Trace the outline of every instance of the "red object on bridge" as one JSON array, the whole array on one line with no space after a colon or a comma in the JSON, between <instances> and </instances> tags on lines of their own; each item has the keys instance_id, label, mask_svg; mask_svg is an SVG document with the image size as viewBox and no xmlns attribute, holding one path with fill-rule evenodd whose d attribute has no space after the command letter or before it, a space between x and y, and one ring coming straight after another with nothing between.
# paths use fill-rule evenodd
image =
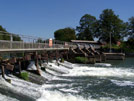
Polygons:
<instances>
[{"instance_id":1,"label":"red object on bridge","mask_svg":"<svg viewBox=\"0 0 134 101\"><path fill-rule=\"evenodd\" d=\"M49 42L49 47L52 47L53 43L52 44L52 39L50 37Z\"/></svg>"}]
</instances>

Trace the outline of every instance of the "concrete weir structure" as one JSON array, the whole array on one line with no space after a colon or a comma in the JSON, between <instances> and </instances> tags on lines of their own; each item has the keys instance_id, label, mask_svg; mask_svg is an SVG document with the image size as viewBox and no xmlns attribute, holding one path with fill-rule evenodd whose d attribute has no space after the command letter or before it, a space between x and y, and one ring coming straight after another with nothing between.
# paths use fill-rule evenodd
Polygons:
<instances>
[{"instance_id":1,"label":"concrete weir structure","mask_svg":"<svg viewBox=\"0 0 134 101\"><path fill-rule=\"evenodd\" d=\"M125 54L123 53L104 53L106 57L106 60L124 60L125 58Z\"/></svg>"},{"instance_id":2,"label":"concrete weir structure","mask_svg":"<svg viewBox=\"0 0 134 101\"><path fill-rule=\"evenodd\" d=\"M125 58L125 55L121 53L104 53L96 50L97 47L98 50L100 46L99 44L95 42L85 41L79 41L67 42L63 42L55 40L49 39L51 40L46 40L42 42L39 42L37 37L35 40L35 38L27 37L29 38L27 39L32 41L28 41L25 39L23 38L28 38L25 36L17 35L10 33L5 32L0 32L0 34L2 33L2 35L5 34L10 36L10 40L0 40L0 65L2 73L2 77L5 78L4 73L5 73L5 69L8 70L12 72L16 72L16 71L20 74L22 70L27 70L27 66L29 65L29 61L34 61L36 66L36 70L33 72L39 75L41 75L39 65L42 61L44 61L48 62L50 60L54 60L52 59L58 60L59 58L63 58L67 60L72 59L73 59L76 57L85 57L87 58L89 62L87 63L94 63L104 61L107 59L121 59L121 60ZM13 40L13 36L20 36L23 41L15 41ZM95 44L96 47L91 47L90 43ZM80 45L77 44L80 43Z\"/></svg>"},{"instance_id":3,"label":"concrete weir structure","mask_svg":"<svg viewBox=\"0 0 134 101\"><path fill-rule=\"evenodd\" d=\"M41 61L48 61L50 59L57 59L61 57L62 57L62 55L67 53L68 52L65 52L69 50L69 46L66 46L64 43L58 42L55 40L49 39L51 40L46 40L43 42L38 42L38 40L39 38L32 37L30 36L18 35L10 33L4 32L0 32L0 35L6 35L11 39L9 40L0 40L0 65L2 77L5 78L5 73L6 71L14 73L17 72L19 74L20 74L22 70L27 70L27 68L29 64L30 61L34 61L36 66L36 70L33 72L39 75L41 75L39 65ZM15 41L13 40L14 36L22 38L21 39L21 41Z\"/></svg>"}]
</instances>

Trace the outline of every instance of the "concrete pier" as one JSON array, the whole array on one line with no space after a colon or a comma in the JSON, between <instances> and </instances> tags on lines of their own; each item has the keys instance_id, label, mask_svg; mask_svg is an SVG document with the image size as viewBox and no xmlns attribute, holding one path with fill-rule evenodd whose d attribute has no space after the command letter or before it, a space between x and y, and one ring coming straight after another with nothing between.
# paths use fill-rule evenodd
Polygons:
<instances>
[{"instance_id":1,"label":"concrete pier","mask_svg":"<svg viewBox=\"0 0 134 101\"><path fill-rule=\"evenodd\" d=\"M125 54L123 53L104 53L105 57L106 55L106 60L124 60L125 58Z\"/></svg>"}]
</instances>

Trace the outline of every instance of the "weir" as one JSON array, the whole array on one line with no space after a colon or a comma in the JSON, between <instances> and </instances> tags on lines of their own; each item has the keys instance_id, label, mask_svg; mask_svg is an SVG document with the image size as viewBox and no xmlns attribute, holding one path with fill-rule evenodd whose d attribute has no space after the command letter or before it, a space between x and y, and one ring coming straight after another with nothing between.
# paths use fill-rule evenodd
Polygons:
<instances>
[{"instance_id":1,"label":"weir","mask_svg":"<svg viewBox=\"0 0 134 101\"><path fill-rule=\"evenodd\" d=\"M113 55L112 53L110 54L104 53L100 51L96 51L95 48L91 47L90 45L87 47L84 46L88 44L86 42L80 45L74 42L63 42L55 40L47 40L43 42L38 42L36 38L19 35L14 34L5 32L0 32L1 33L5 34L5 33L10 36L10 40L0 40L0 56L1 60L0 61L0 65L2 73L2 77L5 78L5 70L7 73L7 71L19 74L20 75L22 70L27 70L27 66L28 66L30 61L34 61L36 66L36 68L35 72L39 75L41 75L41 70L40 72L39 63L41 66L42 61L46 61L48 64L48 61L55 59L57 62L60 57L61 59L63 58L67 60L72 59L73 59L76 57L84 57L88 59L88 63L93 63L100 62L107 59L115 59L117 56L119 60L120 59L124 59L125 55L121 54L117 54L119 53ZM15 36L19 36L24 40L18 41L14 41L13 38ZM28 41L24 38L29 38L27 39L32 41ZM5 54L8 54L7 57L4 57ZM20 54L20 56L17 55ZM62 65L64 64L59 64ZM48 68L51 69L53 68Z\"/></svg>"},{"instance_id":2,"label":"weir","mask_svg":"<svg viewBox=\"0 0 134 101\"><path fill-rule=\"evenodd\" d=\"M14 98L14 96L21 101L21 99L25 100L26 101L34 101L39 98L41 97L39 93L40 88L36 89L37 87L32 85L38 85L38 87L42 87L39 85L48 84L53 84L53 85L58 87L60 83L63 87L64 83L64 82L68 84L72 83L72 85L77 84L82 81L88 79L83 79L83 77L81 76L85 76L89 75L90 77L95 75L99 75L100 77L99 73L103 73L101 74L105 76L105 70L108 66L111 67L111 65L107 64L97 64L95 65L107 66L104 68L84 67L79 66L81 65L75 65L75 66L68 62L67 62L63 60L75 59L75 57L83 57L88 59L88 63L91 63L102 62L103 60L111 58L108 54L102 52L95 49L95 48L89 46L84 48L84 44L77 48L77 44L71 43L65 44L65 42L56 42L56 40L55 40L54 44L49 46L49 42L39 43L23 42L15 41L5 41L1 40L0 43L1 45L4 44L0 49L0 63L1 73L4 81L8 81L13 87L7 86L9 85L3 84L0 88L0 93L7 95ZM29 92L32 88L32 92L36 92L34 96L33 93ZM61 86L59 90L64 91ZM99 69L95 74L94 72L99 68ZM23 92L25 88L27 92ZM15 77L14 78L10 77L11 76ZM82 77L82 78L79 78L78 76ZM77 80L79 79L77 78L81 79L83 80ZM121 56L123 55L119 55L119 57ZM16 80L18 80L17 82L16 84ZM47 90L45 89L43 88L43 90ZM76 79L73 81L71 80ZM20 90L17 89L20 88ZM49 89L52 87L48 88ZM51 96L53 95L52 93Z\"/></svg>"}]
</instances>

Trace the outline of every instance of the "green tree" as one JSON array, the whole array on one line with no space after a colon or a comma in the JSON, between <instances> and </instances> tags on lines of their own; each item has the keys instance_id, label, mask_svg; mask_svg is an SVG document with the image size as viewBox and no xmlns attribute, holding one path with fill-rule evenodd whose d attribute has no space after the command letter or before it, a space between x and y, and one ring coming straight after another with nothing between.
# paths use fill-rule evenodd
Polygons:
<instances>
[{"instance_id":1,"label":"green tree","mask_svg":"<svg viewBox=\"0 0 134 101\"><path fill-rule=\"evenodd\" d=\"M0 24L0 40L10 40L10 34L5 30L7 29L3 28ZM19 35L13 35L13 41L21 41L21 37L20 39Z\"/></svg>"},{"instance_id":2,"label":"green tree","mask_svg":"<svg viewBox=\"0 0 134 101\"><path fill-rule=\"evenodd\" d=\"M7 32L5 28L3 28L0 24L0 40L9 40L10 38L10 36L6 33L3 32Z\"/></svg>"},{"instance_id":3,"label":"green tree","mask_svg":"<svg viewBox=\"0 0 134 101\"><path fill-rule=\"evenodd\" d=\"M13 41L22 41L21 37L18 35L13 35Z\"/></svg>"},{"instance_id":4,"label":"green tree","mask_svg":"<svg viewBox=\"0 0 134 101\"><path fill-rule=\"evenodd\" d=\"M0 31L2 31L6 32L6 29L4 28L0 25Z\"/></svg>"},{"instance_id":5,"label":"green tree","mask_svg":"<svg viewBox=\"0 0 134 101\"><path fill-rule=\"evenodd\" d=\"M96 37L103 41L109 42L110 38L110 33L111 35L112 43L115 43L119 40L123 39L125 33L126 25L119 17L118 15L115 15L114 11L111 9L105 9L100 16L100 20L98 22L98 26L96 32Z\"/></svg>"},{"instance_id":6,"label":"green tree","mask_svg":"<svg viewBox=\"0 0 134 101\"><path fill-rule=\"evenodd\" d=\"M134 17L130 17L132 18L129 18L128 23L127 31L127 35L131 40L133 38L134 40Z\"/></svg>"},{"instance_id":7,"label":"green tree","mask_svg":"<svg viewBox=\"0 0 134 101\"><path fill-rule=\"evenodd\" d=\"M38 38L36 42L37 43L43 43L45 42L41 39L43 38Z\"/></svg>"},{"instance_id":8,"label":"green tree","mask_svg":"<svg viewBox=\"0 0 134 101\"><path fill-rule=\"evenodd\" d=\"M127 25L127 29L126 36L128 39L124 44L124 47L123 47L126 52L134 52L134 17L132 17L128 19Z\"/></svg>"},{"instance_id":9,"label":"green tree","mask_svg":"<svg viewBox=\"0 0 134 101\"><path fill-rule=\"evenodd\" d=\"M55 41L56 40L64 41L68 41L75 40L76 39L75 30L72 28L71 28L67 27L69 28L60 29L54 32Z\"/></svg>"},{"instance_id":10,"label":"green tree","mask_svg":"<svg viewBox=\"0 0 134 101\"><path fill-rule=\"evenodd\" d=\"M81 25L76 27L77 32L78 30L77 39L84 40L93 40L94 36L94 35L96 28L95 26L97 21L95 17L90 15L91 14L85 14L85 15L81 17L80 22L78 23Z\"/></svg>"}]
</instances>

